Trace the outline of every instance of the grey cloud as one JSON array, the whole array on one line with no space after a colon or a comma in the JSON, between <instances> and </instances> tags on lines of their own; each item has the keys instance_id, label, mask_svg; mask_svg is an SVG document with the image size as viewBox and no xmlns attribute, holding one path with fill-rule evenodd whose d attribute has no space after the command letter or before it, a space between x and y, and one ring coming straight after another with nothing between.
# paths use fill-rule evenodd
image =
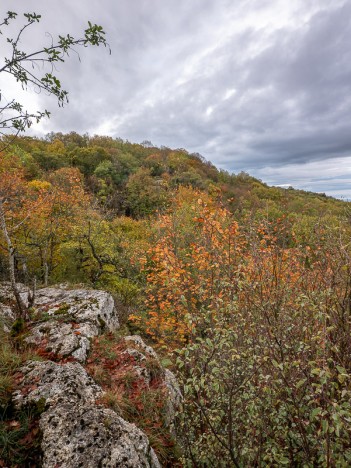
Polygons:
<instances>
[{"instance_id":1,"label":"grey cloud","mask_svg":"<svg viewBox=\"0 0 351 468\"><path fill-rule=\"evenodd\" d=\"M202 154L216 164L229 170L247 170L259 176L264 168L277 168L272 183L282 183L284 170L292 165L303 173L307 164L325 161L341 161L346 168L346 156L351 156L351 48L351 3L343 0L297 0L291 4L285 0L216 0L147 0L129 1L98 0L53 3L42 0L17 0L16 9L42 11L46 26L29 38L29 43L41 43L45 29L53 33L77 31L84 28L88 19L104 25L112 51L111 57L106 51L90 49L81 51L81 64L74 56L59 69L60 76L70 92L70 105L65 109L56 109L52 98L40 96L42 105L53 111L53 117L40 131L58 131L101 132L135 141L151 140L154 144L185 148ZM319 186L327 181L319 178L316 186L310 177L305 188ZM2 0L2 10L13 8L11 0ZM349 181L338 178L334 184L346 187ZM288 20L283 18L288 8Z\"/></svg>"}]
</instances>

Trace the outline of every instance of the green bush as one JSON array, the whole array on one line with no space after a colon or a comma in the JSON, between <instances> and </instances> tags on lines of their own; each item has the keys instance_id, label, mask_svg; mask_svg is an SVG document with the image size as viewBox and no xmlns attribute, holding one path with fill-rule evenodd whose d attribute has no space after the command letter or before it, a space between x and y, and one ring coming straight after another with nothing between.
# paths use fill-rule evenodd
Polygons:
<instances>
[{"instance_id":1,"label":"green bush","mask_svg":"<svg viewBox=\"0 0 351 468\"><path fill-rule=\"evenodd\" d=\"M184 404L178 415L178 430L185 449L183 462L185 466L341 466L351 466L350 436L351 432L351 396L350 373L339 364L332 346L328 343L327 332L321 325L326 316L304 298L304 307L299 310L285 310L286 319L274 320L272 315L268 318L254 310L241 310L234 304L231 309L223 311L222 318L214 324L212 314L205 313L207 328L203 328L192 342L178 352L177 364L179 377L184 394Z\"/></svg>"}]
</instances>

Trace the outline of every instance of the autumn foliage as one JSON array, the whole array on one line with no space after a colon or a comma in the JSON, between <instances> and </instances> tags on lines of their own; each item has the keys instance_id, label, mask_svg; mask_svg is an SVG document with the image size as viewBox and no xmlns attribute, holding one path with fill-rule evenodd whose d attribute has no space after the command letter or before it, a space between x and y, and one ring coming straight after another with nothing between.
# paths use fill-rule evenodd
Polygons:
<instances>
[{"instance_id":1,"label":"autumn foliage","mask_svg":"<svg viewBox=\"0 0 351 468\"><path fill-rule=\"evenodd\" d=\"M244 242L240 235L238 225L228 210L215 204L206 194L186 188L179 190L174 205L169 213L160 217L158 225L157 239L155 245L149 252L148 260L146 266L149 291L147 304L148 308L147 332L161 343L173 347L188 341L201 325L201 314L203 310L211 311L215 321L218 308L227 294L231 295L236 293L234 286L241 274Z\"/></svg>"},{"instance_id":2,"label":"autumn foliage","mask_svg":"<svg viewBox=\"0 0 351 468\"><path fill-rule=\"evenodd\" d=\"M224 456L228 466L252 466L314 463L319 466L348 463L351 458L349 411L351 356L350 325L350 259L346 242L347 230L339 228L337 243L335 233L320 225L320 243L312 246L299 244L288 216L283 216L272 222L262 219L241 227L221 204L196 191L180 189L168 214L160 216L156 231L156 243L149 252L145 267L148 272L148 311L146 331L158 345L177 350L179 371L186 399L180 417L180 425L187 434L186 453L188 459L212 466L222 463Z\"/></svg>"},{"instance_id":3,"label":"autumn foliage","mask_svg":"<svg viewBox=\"0 0 351 468\"><path fill-rule=\"evenodd\" d=\"M50 134L46 140L23 138L0 156L0 199L13 250L16 279L29 285L36 276L39 285L68 281L113 292L122 320L131 332L144 334L168 360L177 374L185 397L177 422L185 466L349 466L351 462L351 290L350 205L322 195L270 187L244 173L235 175L219 171L201 157L185 151L136 145L116 138ZM163 394L156 386L153 401L144 406L147 393L142 385L129 376L130 364L115 358L121 349L102 340L96 342L89 366L91 371L111 393L109 405L123 405L120 394L132 404L124 409L127 414L132 405L146 432L159 433L161 421L153 418L152 404L161 409ZM0 273L3 279L8 279L7 246L3 232L0 236Z\"/></svg>"}]
</instances>

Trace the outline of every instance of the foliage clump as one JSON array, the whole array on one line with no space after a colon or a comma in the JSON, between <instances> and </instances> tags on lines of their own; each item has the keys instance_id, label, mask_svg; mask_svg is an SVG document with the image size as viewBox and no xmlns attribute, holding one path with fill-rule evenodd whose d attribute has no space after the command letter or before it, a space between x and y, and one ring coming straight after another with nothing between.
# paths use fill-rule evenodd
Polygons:
<instances>
[{"instance_id":1,"label":"foliage clump","mask_svg":"<svg viewBox=\"0 0 351 468\"><path fill-rule=\"evenodd\" d=\"M338 229L338 243L332 231L325 226L319 226L321 242L313 246L299 245L289 219L285 217L272 221L257 221L241 228L228 211L195 192L187 190L179 192L169 213L160 218L158 239L148 254L148 312L145 331L162 347L176 349L178 372L184 394L183 408L179 415L180 436L185 446L184 463L199 466L349 466L351 453L351 363L350 316L349 297L350 291L349 272L351 268L345 229Z\"/></svg>"}]
</instances>

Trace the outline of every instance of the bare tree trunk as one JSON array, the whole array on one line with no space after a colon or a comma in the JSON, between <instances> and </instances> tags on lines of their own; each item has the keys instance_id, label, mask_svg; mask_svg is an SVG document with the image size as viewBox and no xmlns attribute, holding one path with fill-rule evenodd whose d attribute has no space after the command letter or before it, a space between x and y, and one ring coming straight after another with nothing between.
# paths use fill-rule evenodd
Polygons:
<instances>
[{"instance_id":1,"label":"bare tree trunk","mask_svg":"<svg viewBox=\"0 0 351 468\"><path fill-rule=\"evenodd\" d=\"M0 223L7 245L8 254L9 268L10 279L12 290L16 300L18 308L19 313L18 314L20 318L27 318L27 308L20 294L19 289L16 282L15 273L15 249L13 245L7 228L5 216L2 200L0 196Z\"/></svg>"},{"instance_id":2,"label":"bare tree trunk","mask_svg":"<svg viewBox=\"0 0 351 468\"><path fill-rule=\"evenodd\" d=\"M49 268L47 263L45 260L44 265L44 286L47 287L48 285Z\"/></svg>"},{"instance_id":3,"label":"bare tree trunk","mask_svg":"<svg viewBox=\"0 0 351 468\"><path fill-rule=\"evenodd\" d=\"M32 291L29 291L28 294L28 309L34 306L35 305L36 291L37 285L36 281L36 277L35 276L33 282L33 286Z\"/></svg>"},{"instance_id":4,"label":"bare tree trunk","mask_svg":"<svg viewBox=\"0 0 351 468\"><path fill-rule=\"evenodd\" d=\"M48 243L49 241L47 240L45 244L45 246L43 250L43 266L44 286L47 287L48 285L49 270L48 257L48 249L49 251Z\"/></svg>"}]
</instances>

